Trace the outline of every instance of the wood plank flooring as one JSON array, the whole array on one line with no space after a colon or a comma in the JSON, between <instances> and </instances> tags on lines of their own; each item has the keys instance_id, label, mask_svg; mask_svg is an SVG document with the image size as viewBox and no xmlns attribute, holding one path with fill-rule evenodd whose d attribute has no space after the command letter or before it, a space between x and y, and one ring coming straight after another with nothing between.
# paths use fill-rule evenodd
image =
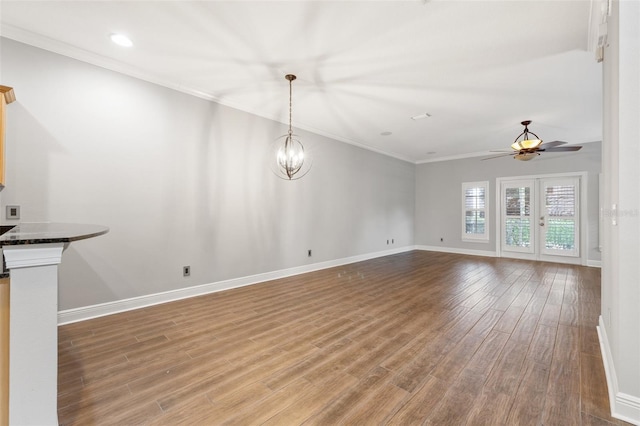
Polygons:
<instances>
[{"instance_id":1,"label":"wood plank flooring","mask_svg":"<svg viewBox=\"0 0 640 426\"><path fill-rule=\"evenodd\" d=\"M369 424L412 425L592 425L626 424L610 417L606 385L596 330L600 303L599 269L567 265L414 251L59 327L59 420L61 425L299 425Z\"/></svg>"}]
</instances>

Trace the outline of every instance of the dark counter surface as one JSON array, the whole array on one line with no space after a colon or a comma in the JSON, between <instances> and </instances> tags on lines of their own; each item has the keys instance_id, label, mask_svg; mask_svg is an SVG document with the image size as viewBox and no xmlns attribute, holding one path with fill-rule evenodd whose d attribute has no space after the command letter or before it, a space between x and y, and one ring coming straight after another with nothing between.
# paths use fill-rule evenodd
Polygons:
<instances>
[{"instance_id":1,"label":"dark counter surface","mask_svg":"<svg viewBox=\"0 0 640 426\"><path fill-rule=\"evenodd\" d=\"M102 235L108 232L109 228L101 225L60 223L22 223L0 236L0 246L13 245L39 244L56 243L66 243Z\"/></svg>"}]
</instances>

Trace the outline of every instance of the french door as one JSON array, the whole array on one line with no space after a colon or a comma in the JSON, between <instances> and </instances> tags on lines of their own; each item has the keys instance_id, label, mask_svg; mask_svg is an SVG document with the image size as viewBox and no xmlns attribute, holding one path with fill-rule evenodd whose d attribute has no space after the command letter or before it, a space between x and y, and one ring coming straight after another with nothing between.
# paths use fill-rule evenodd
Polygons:
<instances>
[{"instance_id":1,"label":"french door","mask_svg":"<svg viewBox=\"0 0 640 426\"><path fill-rule=\"evenodd\" d=\"M501 256L510 257L568 263L581 263L580 244L580 176L558 177L519 179L501 181L500 210Z\"/></svg>"}]
</instances>

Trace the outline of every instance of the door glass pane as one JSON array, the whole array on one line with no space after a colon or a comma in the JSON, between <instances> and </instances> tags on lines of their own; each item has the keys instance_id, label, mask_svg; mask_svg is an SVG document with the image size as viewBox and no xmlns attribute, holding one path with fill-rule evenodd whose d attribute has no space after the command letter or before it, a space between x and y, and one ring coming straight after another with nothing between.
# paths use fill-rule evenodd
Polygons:
<instances>
[{"instance_id":1,"label":"door glass pane","mask_svg":"<svg viewBox=\"0 0 640 426\"><path fill-rule=\"evenodd\" d=\"M531 242L530 229L530 219L526 218L507 218L505 226L505 243L510 246L523 247L530 247Z\"/></svg>"},{"instance_id":2,"label":"door glass pane","mask_svg":"<svg viewBox=\"0 0 640 426\"><path fill-rule=\"evenodd\" d=\"M575 250L575 219L563 219L549 218L547 221L547 225L545 247L546 249L563 250Z\"/></svg>"},{"instance_id":3,"label":"door glass pane","mask_svg":"<svg viewBox=\"0 0 640 426\"><path fill-rule=\"evenodd\" d=\"M531 247L531 198L530 187L511 187L505 189L505 206L506 210L505 227L505 241L506 245L514 247Z\"/></svg>"},{"instance_id":4,"label":"door glass pane","mask_svg":"<svg viewBox=\"0 0 640 426\"><path fill-rule=\"evenodd\" d=\"M506 188L506 212L507 216L530 216L530 187L523 187L521 188Z\"/></svg>"},{"instance_id":5,"label":"door glass pane","mask_svg":"<svg viewBox=\"0 0 640 426\"><path fill-rule=\"evenodd\" d=\"M576 214L576 187L573 185L558 185L545 187L545 202L547 219L546 221L545 249L564 250L575 250L576 220L575 216Z\"/></svg>"}]
</instances>

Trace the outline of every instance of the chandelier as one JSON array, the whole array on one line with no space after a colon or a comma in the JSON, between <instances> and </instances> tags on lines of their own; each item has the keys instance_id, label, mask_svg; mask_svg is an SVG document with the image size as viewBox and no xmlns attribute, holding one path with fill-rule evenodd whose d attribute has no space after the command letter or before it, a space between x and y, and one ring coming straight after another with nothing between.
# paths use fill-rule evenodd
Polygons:
<instances>
[{"instance_id":1,"label":"chandelier","mask_svg":"<svg viewBox=\"0 0 640 426\"><path fill-rule=\"evenodd\" d=\"M289 126L287 134L277 138L273 145L271 150L272 158L272 168L275 174L279 177L286 180L294 180L299 179L308 173L311 167L312 162L308 152L305 152L304 146L293 132L292 127L292 83L297 77L292 74L286 74L285 79L289 81Z\"/></svg>"}]
</instances>

